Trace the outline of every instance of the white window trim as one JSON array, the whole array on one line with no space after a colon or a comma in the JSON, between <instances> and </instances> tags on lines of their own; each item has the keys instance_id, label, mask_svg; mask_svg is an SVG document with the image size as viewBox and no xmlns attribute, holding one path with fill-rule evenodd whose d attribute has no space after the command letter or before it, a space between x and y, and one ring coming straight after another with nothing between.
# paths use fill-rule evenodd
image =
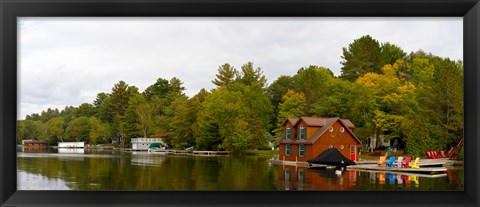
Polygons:
<instances>
[{"instance_id":1,"label":"white window trim","mask_svg":"<svg viewBox=\"0 0 480 207\"><path fill-rule=\"evenodd\" d=\"M286 131L286 135L285 139L290 140L292 139L291 134L292 136L292 128L289 126L287 126ZM290 134L290 139L289 137Z\"/></svg>"},{"instance_id":2,"label":"white window trim","mask_svg":"<svg viewBox=\"0 0 480 207\"><path fill-rule=\"evenodd\" d=\"M300 140L305 140L306 138L306 131L304 126L303 123L300 127L300 132L299 130L300 136ZM302 136L303 133L303 138Z\"/></svg>"},{"instance_id":3,"label":"white window trim","mask_svg":"<svg viewBox=\"0 0 480 207\"><path fill-rule=\"evenodd\" d=\"M292 154L292 149L291 144L285 144L285 155L287 156L291 156Z\"/></svg>"}]
</instances>

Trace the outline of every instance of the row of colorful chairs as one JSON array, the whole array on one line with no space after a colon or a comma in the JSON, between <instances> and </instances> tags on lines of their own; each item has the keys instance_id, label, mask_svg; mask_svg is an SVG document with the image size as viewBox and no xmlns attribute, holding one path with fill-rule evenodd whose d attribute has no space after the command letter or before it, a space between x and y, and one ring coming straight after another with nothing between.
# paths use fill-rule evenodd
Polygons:
<instances>
[{"instance_id":1,"label":"row of colorful chairs","mask_svg":"<svg viewBox=\"0 0 480 207\"><path fill-rule=\"evenodd\" d=\"M426 152L426 154L427 158L432 159L441 158L445 158L448 156L445 153L445 151L441 150L440 153L435 152L437 151L432 151Z\"/></svg>"},{"instance_id":2,"label":"row of colorful chairs","mask_svg":"<svg viewBox=\"0 0 480 207\"><path fill-rule=\"evenodd\" d=\"M420 158L418 156L412 164L411 160L411 157L409 156L406 157L405 161L403 161L403 157L401 156L399 156L397 161L395 161L395 157L394 156L390 156L388 161L386 160L388 156L387 155L383 156L382 156L377 164L380 166L387 167L402 167L419 168L418 163Z\"/></svg>"}]
</instances>

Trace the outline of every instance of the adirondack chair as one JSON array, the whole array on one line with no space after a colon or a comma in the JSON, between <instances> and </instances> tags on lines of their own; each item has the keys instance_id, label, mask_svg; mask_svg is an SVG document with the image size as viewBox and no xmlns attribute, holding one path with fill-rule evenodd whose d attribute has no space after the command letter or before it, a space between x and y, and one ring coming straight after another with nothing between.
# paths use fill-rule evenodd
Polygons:
<instances>
[{"instance_id":1,"label":"adirondack chair","mask_svg":"<svg viewBox=\"0 0 480 207\"><path fill-rule=\"evenodd\" d=\"M380 166L384 167L386 164L386 160L387 156L381 156L379 159L378 166Z\"/></svg>"},{"instance_id":2,"label":"adirondack chair","mask_svg":"<svg viewBox=\"0 0 480 207\"><path fill-rule=\"evenodd\" d=\"M452 149L450 150L448 155L451 160L453 159L457 159L458 158L458 154L461 149L462 148L464 143L464 139L462 138L456 147L452 147Z\"/></svg>"},{"instance_id":3,"label":"adirondack chair","mask_svg":"<svg viewBox=\"0 0 480 207\"><path fill-rule=\"evenodd\" d=\"M433 159L433 156L431 152L429 150L427 153L426 151L427 158L432 159Z\"/></svg>"},{"instance_id":4,"label":"adirondack chair","mask_svg":"<svg viewBox=\"0 0 480 207\"><path fill-rule=\"evenodd\" d=\"M412 168L420 168L418 165L419 159L421 158L417 157L414 162L415 163L409 163L409 166Z\"/></svg>"},{"instance_id":5,"label":"adirondack chair","mask_svg":"<svg viewBox=\"0 0 480 207\"><path fill-rule=\"evenodd\" d=\"M405 162L402 163L402 167L408 167L411 160L411 157L409 156L407 156Z\"/></svg>"},{"instance_id":6,"label":"adirondack chair","mask_svg":"<svg viewBox=\"0 0 480 207\"><path fill-rule=\"evenodd\" d=\"M443 158L447 157L447 155L446 155L444 150L442 150L441 149L440 154Z\"/></svg>"},{"instance_id":7,"label":"adirondack chair","mask_svg":"<svg viewBox=\"0 0 480 207\"><path fill-rule=\"evenodd\" d=\"M397 161L395 163L394 161L394 166L397 167L402 167L403 159L403 157L401 156L399 156Z\"/></svg>"},{"instance_id":8,"label":"adirondack chair","mask_svg":"<svg viewBox=\"0 0 480 207\"><path fill-rule=\"evenodd\" d=\"M441 158L441 154L440 156L436 151L433 151L434 158Z\"/></svg>"},{"instance_id":9,"label":"adirondack chair","mask_svg":"<svg viewBox=\"0 0 480 207\"><path fill-rule=\"evenodd\" d=\"M395 157L393 156L392 156L388 159L390 160L386 162L386 166L389 167L393 167L395 161Z\"/></svg>"}]
</instances>

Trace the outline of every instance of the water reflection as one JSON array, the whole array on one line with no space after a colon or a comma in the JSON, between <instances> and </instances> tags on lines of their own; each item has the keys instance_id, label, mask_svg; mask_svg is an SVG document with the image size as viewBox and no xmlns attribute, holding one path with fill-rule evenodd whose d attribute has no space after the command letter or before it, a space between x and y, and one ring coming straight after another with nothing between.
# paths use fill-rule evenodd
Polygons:
<instances>
[{"instance_id":1,"label":"water reflection","mask_svg":"<svg viewBox=\"0 0 480 207\"><path fill-rule=\"evenodd\" d=\"M145 152L132 152L130 162L132 165L143 166L160 166L166 161L166 157L164 156L155 156Z\"/></svg>"},{"instance_id":2,"label":"water reflection","mask_svg":"<svg viewBox=\"0 0 480 207\"><path fill-rule=\"evenodd\" d=\"M70 190L70 189L62 179L54 179L39 175L25 172L26 171L18 170L17 173L17 182L18 190L49 190L53 189L60 190Z\"/></svg>"},{"instance_id":3,"label":"water reflection","mask_svg":"<svg viewBox=\"0 0 480 207\"><path fill-rule=\"evenodd\" d=\"M331 169L311 169L293 166L278 166L279 174L278 185L283 187L284 190L463 190L463 169L459 168L454 168L448 169L447 174L433 175L411 174L402 174L386 172L379 172L352 170L347 170L343 168Z\"/></svg>"},{"instance_id":4,"label":"water reflection","mask_svg":"<svg viewBox=\"0 0 480 207\"><path fill-rule=\"evenodd\" d=\"M101 154L93 154L94 152L83 154L35 153L17 153L17 168L30 174L39 175L54 179L62 179L67 187L74 190L280 190L275 184L276 176L276 166L267 164L269 157L261 156L232 156L210 157L179 156L139 153ZM18 185L32 190L38 184L27 182L19 177ZM49 190L58 190L54 184Z\"/></svg>"},{"instance_id":5,"label":"water reflection","mask_svg":"<svg viewBox=\"0 0 480 207\"><path fill-rule=\"evenodd\" d=\"M83 154L85 153L85 149L83 148L58 148L58 153L63 154Z\"/></svg>"},{"instance_id":6,"label":"water reflection","mask_svg":"<svg viewBox=\"0 0 480 207\"><path fill-rule=\"evenodd\" d=\"M278 167L279 173L279 185L284 186L284 190L350 190L355 188L356 182L356 176L357 176L355 171L348 171L344 168L330 169L311 169L295 166L291 166L283 165Z\"/></svg>"},{"instance_id":7,"label":"water reflection","mask_svg":"<svg viewBox=\"0 0 480 207\"><path fill-rule=\"evenodd\" d=\"M86 150L82 153L59 153L43 152L33 153L17 152L18 189L45 190L60 190L64 189L81 190L463 190L463 169L449 169L444 177L422 176L390 173L386 172L372 172L353 170L343 168L333 169L311 169L293 166L271 165L268 156L236 156L202 157L152 154L144 153L123 153L116 151L106 151Z\"/></svg>"}]
</instances>

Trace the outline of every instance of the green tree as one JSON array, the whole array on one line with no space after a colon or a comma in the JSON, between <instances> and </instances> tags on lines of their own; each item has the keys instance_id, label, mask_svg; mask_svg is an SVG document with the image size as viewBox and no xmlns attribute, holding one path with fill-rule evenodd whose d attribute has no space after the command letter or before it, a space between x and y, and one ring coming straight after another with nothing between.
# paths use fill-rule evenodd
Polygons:
<instances>
[{"instance_id":1,"label":"green tree","mask_svg":"<svg viewBox=\"0 0 480 207\"><path fill-rule=\"evenodd\" d=\"M295 83L293 77L289 76L282 75L276 80L271 84L270 84L266 90L266 93L270 100L274 108L274 113L276 118L278 114L278 107L282 100L282 98L288 90L293 90L295 86Z\"/></svg>"},{"instance_id":2,"label":"green tree","mask_svg":"<svg viewBox=\"0 0 480 207\"><path fill-rule=\"evenodd\" d=\"M106 123L102 123L101 120L95 117L90 117L88 121L89 127L90 127L89 136L89 143L95 145L99 143L106 143L111 137L111 131L110 126Z\"/></svg>"},{"instance_id":3,"label":"green tree","mask_svg":"<svg viewBox=\"0 0 480 207\"><path fill-rule=\"evenodd\" d=\"M266 78L263 74L263 72L260 67L254 68L253 63L254 62L249 62L241 66L241 72L239 76L237 76L237 81L242 84L247 85L251 85L255 83L258 84L263 88L266 86L267 79Z\"/></svg>"},{"instance_id":4,"label":"green tree","mask_svg":"<svg viewBox=\"0 0 480 207\"><path fill-rule=\"evenodd\" d=\"M158 78L156 82L152 85L146 88L144 92L143 93L147 99L148 100L150 101L151 100L153 96L157 96L161 98L164 98L168 93L171 89L171 88L170 84L168 80L162 78Z\"/></svg>"},{"instance_id":5,"label":"green tree","mask_svg":"<svg viewBox=\"0 0 480 207\"><path fill-rule=\"evenodd\" d=\"M301 92L296 92L292 90L288 90L286 94L282 97L282 103L280 103L279 108L279 113L277 121L277 126L275 130L274 131L276 135L276 137L280 137L283 136L283 128L282 124L286 118L294 118L302 116L306 114L307 106L307 102L305 97L303 93Z\"/></svg>"},{"instance_id":6,"label":"green tree","mask_svg":"<svg viewBox=\"0 0 480 207\"><path fill-rule=\"evenodd\" d=\"M108 111L111 111L112 115L112 122L113 132L115 136L119 138L121 146L126 146L129 142L129 138L138 135L138 130L135 124L135 113L130 112L127 114L125 114L128 108L130 99L136 94L138 94L138 88L134 86L130 86L123 81L119 81L119 82L115 84L110 95L108 99Z\"/></svg>"},{"instance_id":7,"label":"green tree","mask_svg":"<svg viewBox=\"0 0 480 207\"><path fill-rule=\"evenodd\" d=\"M65 134L65 122L63 117L55 117L46 122L45 126L47 131L48 136L48 140L52 145L52 143L63 142L63 138Z\"/></svg>"},{"instance_id":8,"label":"green tree","mask_svg":"<svg viewBox=\"0 0 480 207\"><path fill-rule=\"evenodd\" d=\"M47 111L42 111L40 116L40 120L44 123L45 123L49 120L53 118L58 117L60 114L58 110L59 109L54 109L48 108Z\"/></svg>"},{"instance_id":9,"label":"green tree","mask_svg":"<svg viewBox=\"0 0 480 207\"><path fill-rule=\"evenodd\" d=\"M340 63L342 64L341 73L342 71L341 77L346 80L353 82L359 77L369 72L377 73L381 73L380 69L385 64L382 60L382 53L382 49L378 41L374 39L369 35L366 35L354 40L347 48L342 48L344 54L340 57L343 59Z\"/></svg>"},{"instance_id":10,"label":"green tree","mask_svg":"<svg viewBox=\"0 0 480 207\"><path fill-rule=\"evenodd\" d=\"M326 95L328 92L328 88L329 83L334 79L333 73L328 68L315 66L311 66L299 69L295 76L293 76L295 83L295 91L303 92L307 101L307 110L305 115L311 115L310 112L314 103L326 97Z\"/></svg>"},{"instance_id":11,"label":"green tree","mask_svg":"<svg viewBox=\"0 0 480 207\"><path fill-rule=\"evenodd\" d=\"M250 133L251 139L247 146L251 149L263 149L267 148L267 144L270 140L270 136L269 132L272 126L271 121L273 118L273 107L268 97L265 93L262 87L258 84L254 84L252 85L243 87L242 96L245 107L243 120L247 122L250 126L248 128ZM237 120L236 120L235 124L241 126L243 124Z\"/></svg>"},{"instance_id":12,"label":"green tree","mask_svg":"<svg viewBox=\"0 0 480 207\"><path fill-rule=\"evenodd\" d=\"M218 74L216 74L216 79L215 79L211 82L219 87L221 86L225 86L233 82L234 82L235 78L239 75L237 70L234 67L227 63L226 63L218 67Z\"/></svg>"},{"instance_id":13,"label":"green tree","mask_svg":"<svg viewBox=\"0 0 480 207\"><path fill-rule=\"evenodd\" d=\"M397 60L405 58L406 54L399 46L387 42L381 44L381 57L382 55L381 65L389 64L393 65Z\"/></svg>"},{"instance_id":14,"label":"green tree","mask_svg":"<svg viewBox=\"0 0 480 207\"><path fill-rule=\"evenodd\" d=\"M238 91L230 91L223 86L212 91L211 95L208 96L203 104L203 110L199 114L199 126L200 136L196 139L198 149L209 150L217 150L221 145L226 135L232 133L234 119L239 118L242 113L241 111L244 107L242 99L241 100L242 94Z\"/></svg>"},{"instance_id":15,"label":"green tree","mask_svg":"<svg viewBox=\"0 0 480 207\"><path fill-rule=\"evenodd\" d=\"M67 138L66 142L67 141L88 142L90 134L90 130L89 119L88 117L79 117L74 119L69 123L69 124L66 130Z\"/></svg>"},{"instance_id":16,"label":"green tree","mask_svg":"<svg viewBox=\"0 0 480 207\"><path fill-rule=\"evenodd\" d=\"M172 124L174 126L173 129L171 144L176 148L180 149L184 149L196 145L196 140L199 136L200 133L198 129L198 114L202 109L202 104L205 100L209 93L203 88L200 92L193 97L185 101L185 103L177 106L173 119Z\"/></svg>"},{"instance_id":17,"label":"green tree","mask_svg":"<svg viewBox=\"0 0 480 207\"><path fill-rule=\"evenodd\" d=\"M86 103L82 103L78 108L77 113L77 117L86 116L84 117L89 117L94 115L95 113L94 106L92 104Z\"/></svg>"},{"instance_id":18,"label":"green tree","mask_svg":"<svg viewBox=\"0 0 480 207\"><path fill-rule=\"evenodd\" d=\"M347 117L350 112L350 108L349 105L352 99L352 83L348 81L339 78L335 78L328 82L327 81L325 96L313 104L311 108L310 113L315 116L330 117Z\"/></svg>"},{"instance_id":19,"label":"green tree","mask_svg":"<svg viewBox=\"0 0 480 207\"><path fill-rule=\"evenodd\" d=\"M102 92L97 94L96 98L93 103L95 114L95 116L99 118L104 122L112 123L113 121L112 108L109 108L109 104L110 94Z\"/></svg>"}]
</instances>

